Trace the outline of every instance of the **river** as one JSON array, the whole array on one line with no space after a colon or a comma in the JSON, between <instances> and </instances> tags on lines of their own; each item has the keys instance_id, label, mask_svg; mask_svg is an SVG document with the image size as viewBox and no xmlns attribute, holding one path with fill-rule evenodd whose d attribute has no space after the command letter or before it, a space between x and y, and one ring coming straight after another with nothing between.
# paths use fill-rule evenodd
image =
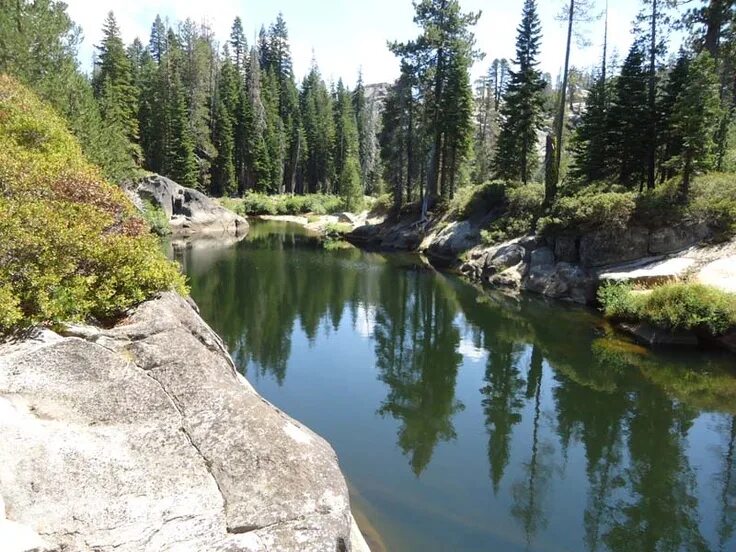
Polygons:
<instances>
[{"instance_id":1,"label":"river","mask_svg":"<svg viewBox=\"0 0 736 552\"><path fill-rule=\"evenodd\" d=\"M203 317L221 335L239 368L264 397L326 438L334 446L350 486L355 511L375 550L408 551L736 551L736 382L733 356L695 351L653 352L616 337L600 318L589 310L525 296L518 300L483 292L457 278L428 269L410 255L368 253L353 248L328 250L300 226L285 223L254 222L246 240L232 247L196 247L177 253Z\"/></svg>"}]
</instances>

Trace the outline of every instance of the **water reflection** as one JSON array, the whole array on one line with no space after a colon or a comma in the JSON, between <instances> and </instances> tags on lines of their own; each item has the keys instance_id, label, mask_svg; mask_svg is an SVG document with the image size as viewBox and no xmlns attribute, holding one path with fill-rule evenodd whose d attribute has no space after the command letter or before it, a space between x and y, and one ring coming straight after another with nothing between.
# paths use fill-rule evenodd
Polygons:
<instances>
[{"instance_id":1,"label":"water reflection","mask_svg":"<svg viewBox=\"0 0 736 552\"><path fill-rule=\"evenodd\" d=\"M406 550L478 549L654 551L729 550L736 548L736 388L731 357L688 353L656 354L615 338L588 311L532 300L479 295L476 290L453 279L419 268L405 257L373 255L354 250L325 251L308 235L291 225L254 225L246 242L231 250L189 250L180 254L202 313L225 340L239 367L252 379L270 378L278 384L284 408L303 406L304 397L288 389L292 379L302 385L321 370L339 370L334 377L350 379L348 369L370 373L371 378L361 380L366 396L377 397L363 412L357 404L350 405L353 417L376 416L375 426L383 419L414 481L404 479L387 448L373 465L348 464L345 469L364 485L366 498L370 496L368 480L391 477L398 496L381 495L398 539L387 546ZM314 419L315 429L328 435L342 457L352 458L352 448L358 446L332 413ZM450 512L447 502L462 482L475 476L477 440L487 455L475 486L466 486ZM442 536L421 540L437 524L446 528ZM348 351L359 358L348 367L338 359ZM316 364L306 351L324 352ZM315 400L334 400L334 389ZM493 528L506 526L510 521L509 535ZM326 378L316 392L330 385ZM295 346L302 352L292 359Z\"/></svg>"}]
</instances>

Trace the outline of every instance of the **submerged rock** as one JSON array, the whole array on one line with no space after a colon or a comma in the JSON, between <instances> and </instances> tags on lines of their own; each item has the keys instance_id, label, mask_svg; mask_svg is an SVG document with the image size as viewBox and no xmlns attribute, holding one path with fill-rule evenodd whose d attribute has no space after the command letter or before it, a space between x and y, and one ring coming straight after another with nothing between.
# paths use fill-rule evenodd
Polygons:
<instances>
[{"instance_id":1,"label":"submerged rock","mask_svg":"<svg viewBox=\"0 0 736 552\"><path fill-rule=\"evenodd\" d=\"M38 539L38 550L194 551L351 551L351 540L361 542L353 527L346 484L332 449L326 441L264 400L236 371L219 338L182 297L168 293L141 306L121 324L109 330L71 326L63 336L46 330L23 342L0 344L0 491L7 520L0 521L0 541L4 546L9 522L17 535Z\"/></svg>"},{"instance_id":2,"label":"submerged rock","mask_svg":"<svg viewBox=\"0 0 736 552\"><path fill-rule=\"evenodd\" d=\"M245 235L248 230L248 224L246 220L220 205L214 200L196 190L184 187L169 179L159 175L150 175L134 183L127 184L124 189L135 205L142 209L144 200L150 201L161 208L169 218L173 236L186 236L208 234L224 234Z\"/></svg>"}]
</instances>

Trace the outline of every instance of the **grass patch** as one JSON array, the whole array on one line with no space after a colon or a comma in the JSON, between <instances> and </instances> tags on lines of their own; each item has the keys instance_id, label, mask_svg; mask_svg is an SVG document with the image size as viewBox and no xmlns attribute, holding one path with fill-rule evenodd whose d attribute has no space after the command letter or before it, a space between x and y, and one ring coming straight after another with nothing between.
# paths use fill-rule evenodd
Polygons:
<instances>
[{"instance_id":1,"label":"grass patch","mask_svg":"<svg viewBox=\"0 0 736 552\"><path fill-rule=\"evenodd\" d=\"M715 337L723 335L736 326L736 295L724 292L713 287L691 283L664 284L656 287L649 294L636 294L630 286L623 284L612 284L601 287L598 294L598 298L607 317L615 320L636 322L643 321L656 327L671 330L692 330L705 333Z\"/></svg>"},{"instance_id":2,"label":"grass patch","mask_svg":"<svg viewBox=\"0 0 736 552\"><path fill-rule=\"evenodd\" d=\"M66 123L30 92L7 76L0 76L0 332L37 324L52 325L66 321L103 320L113 319L127 309L163 290L174 289L185 293L185 282L176 265L168 261L160 251L158 241L149 231L148 225L118 187L106 182L98 169L86 161L77 142L68 131Z\"/></svg>"}]
</instances>

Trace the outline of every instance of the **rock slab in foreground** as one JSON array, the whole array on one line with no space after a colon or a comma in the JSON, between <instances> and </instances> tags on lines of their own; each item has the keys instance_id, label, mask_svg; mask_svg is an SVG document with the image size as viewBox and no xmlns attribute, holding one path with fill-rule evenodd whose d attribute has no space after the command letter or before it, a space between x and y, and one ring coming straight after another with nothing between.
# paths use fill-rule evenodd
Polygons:
<instances>
[{"instance_id":1,"label":"rock slab in foreground","mask_svg":"<svg viewBox=\"0 0 736 552\"><path fill-rule=\"evenodd\" d=\"M215 201L199 191L184 187L169 179L159 175L151 175L125 186L125 191L137 207L143 209L143 200L148 200L161 207L169 218L173 236L188 236L214 234L224 234L245 235L248 230L248 224L246 220L220 205Z\"/></svg>"},{"instance_id":2,"label":"rock slab in foreground","mask_svg":"<svg viewBox=\"0 0 736 552\"><path fill-rule=\"evenodd\" d=\"M221 342L185 300L173 294L166 294L141 306L124 323L110 330L82 327L71 328L67 338L46 330L23 342L0 345L0 496L5 516L0 516L0 543L13 545L10 550L94 551L343 551L356 550L355 538L346 485L332 448L321 438L265 401L237 374Z\"/></svg>"}]
</instances>

